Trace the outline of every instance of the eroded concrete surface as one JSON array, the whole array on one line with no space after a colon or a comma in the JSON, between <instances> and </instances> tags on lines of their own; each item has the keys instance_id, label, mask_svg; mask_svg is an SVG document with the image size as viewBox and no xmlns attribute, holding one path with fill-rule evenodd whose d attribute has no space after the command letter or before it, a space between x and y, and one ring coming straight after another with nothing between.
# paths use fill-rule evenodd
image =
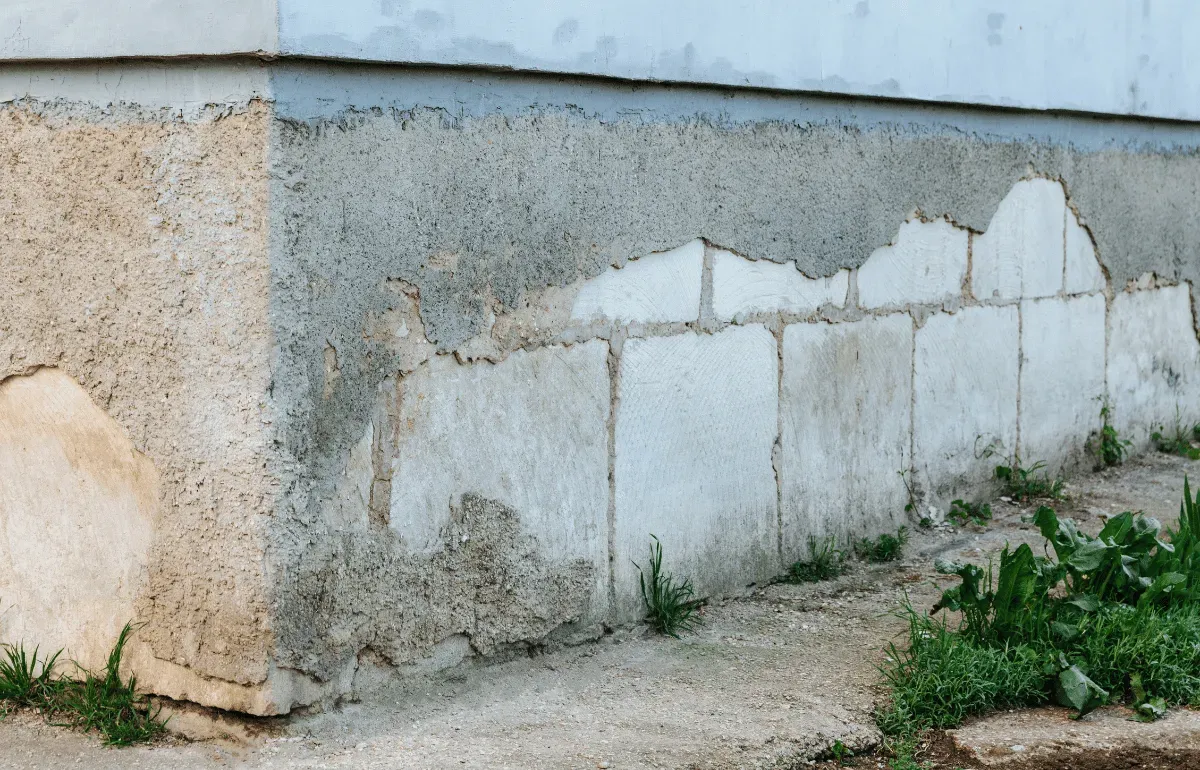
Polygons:
<instances>
[{"instance_id":1,"label":"eroded concrete surface","mask_svg":"<svg viewBox=\"0 0 1200 770\"><path fill-rule=\"evenodd\" d=\"M262 567L265 548L263 521L272 512L275 482L267 469L271 342L267 317L266 106L253 103L231 115L222 110L193 122L90 119L10 104L0 110L0 251L0 379L6 395L53 377L54 386L28 397L15 417L30 422L28 433L4 436L6 452L33 441L44 460L22 459L2 483L20 485L47 473L78 484L68 499L56 498L53 488L27 490L26 504L4 494L6 527L17 552L44 552L43 570L60 559L82 568L92 560L107 565L78 585L63 586L66 595L128 597L129 585L110 572L144 559L144 585L135 599L68 646L87 645L87 660L114 641L94 638L132 620L146 622L138 635L139 672L148 687L183 697L213 689L206 697L240 708L255 707L243 689L263 682L268 673L269 596ZM154 500L144 500L151 485L131 480L125 493L87 481L99 478L87 463L124 464L134 476L158 478ZM64 430L103 431L104 448L67 438ZM0 591L5 606L22 601L17 585L6 583ZM112 494L131 495L139 502L114 511ZM74 528L111 514L100 533ZM83 389L62 404L65 379ZM25 626L28 644L38 644L44 631ZM60 425L68 406L80 414L70 427ZM107 537L124 541L111 547L111 566L104 549ZM76 475L58 475L65 461ZM127 556L149 545L136 560Z\"/></svg>"},{"instance_id":2,"label":"eroded concrete surface","mask_svg":"<svg viewBox=\"0 0 1200 770\"><path fill-rule=\"evenodd\" d=\"M30 100L3 108L5 263L0 270L0 379L51 367L75 381L159 475L158 517L134 614L145 622L133 660L148 687L176 697L262 714L346 696L384 675L591 639L637 619L636 569L652 531L708 593L739 593L784 567L821 531L850 536L897 526L910 498L937 516L951 497L980 491L993 463L984 450L1074 467L1107 392L1120 427L1145 448L1150 424L1190 418L1200 377L1190 289L1200 277L1196 139L1186 127L707 91L378 68L285 64L255 82L269 97L180 112ZM1087 377L1079 388L1055 365L1062 356ZM813 396L839 403L837 411L813 408Z\"/></svg>"}]
</instances>

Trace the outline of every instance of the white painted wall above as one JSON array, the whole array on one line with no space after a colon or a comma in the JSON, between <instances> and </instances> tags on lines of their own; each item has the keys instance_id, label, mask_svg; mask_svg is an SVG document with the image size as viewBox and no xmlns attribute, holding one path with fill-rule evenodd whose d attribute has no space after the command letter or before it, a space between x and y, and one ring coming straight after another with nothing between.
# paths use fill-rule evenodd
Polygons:
<instances>
[{"instance_id":1,"label":"white painted wall above","mask_svg":"<svg viewBox=\"0 0 1200 770\"><path fill-rule=\"evenodd\" d=\"M0 5L0 59L89 58L259 52L311 57L496 68L913 99L918 100L1137 115L1200 120L1200 51L1190 42L1200 37L1200 5L1189 0L950 0L604 0L175 0L9 0Z\"/></svg>"},{"instance_id":2,"label":"white painted wall above","mask_svg":"<svg viewBox=\"0 0 1200 770\"><path fill-rule=\"evenodd\" d=\"M277 0L0 0L0 60L83 59L160 56L207 55L259 52L274 53L278 51Z\"/></svg>"}]
</instances>

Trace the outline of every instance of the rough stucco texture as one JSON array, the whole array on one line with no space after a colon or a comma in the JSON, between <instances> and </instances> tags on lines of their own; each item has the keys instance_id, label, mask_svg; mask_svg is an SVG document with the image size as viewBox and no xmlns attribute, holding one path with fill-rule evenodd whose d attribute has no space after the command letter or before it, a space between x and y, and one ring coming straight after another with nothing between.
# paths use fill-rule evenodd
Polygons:
<instances>
[{"instance_id":1,"label":"rough stucco texture","mask_svg":"<svg viewBox=\"0 0 1200 770\"><path fill-rule=\"evenodd\" d=\"M262 519L272 508L275 491L266 467L270 349L267 321L266 107L254 103L242 111L196 122L98 121L43 116L28 108L9 106L0 111L0 361L0 380L49 366L78 383L134 447L158 475L158 528L136 533L151 540L144 585L128 619L146 622L136 637L143 661L142 682L151 689L183 697L208 677L248 686L266 678L270 645ZM49 533L41 541L22 544L27 548L70 549ZM10 519L32 515L31 510L9 509ZM72 502L85 507L93 501L85 494Z\"/></svg>"},{"instance_id":2,"label":"rough stucco texture","mask_svg":"<svg viewBox=\"0 0 1200 770\"><path fill-rule=\"evenodd\" d=\"M591 120L566 110L452 119L439 110L349 112L323 121L276 120L272 142L272 324L280 344L273 390L283 418L276 426L286 469L273 564L278 577L280 664L328 677L363 638L390 645L400 636L386 628L328 637L313 631L337 624L336 614L360 606L367 615L382 607L374 587L409 569L408 556L388 550L382 529L366 530L330 546L326 534L336 529L339 479L370 418L377 427L396 409L380 403L392 377L413 365L409 353L370 333L376 319L402 312L394 286L406 286L410 314L436 348L463 356L505 311L543 305L557 290L634 257L679 246L698 237L756 259L789 262L808 277L860 266L915 211L983 232L1013 183L1032 172L1062 179L1116 287L1150 269L1169 280L1200 280L1200 206L1196 206L1200 161L1193 153L1121 148L1083 152L1068 145L988 138L953 129L767 123L723 126L697 120L671 123ZM401 594L387 611L398 616L417 611L427 596L408 604ZM400 661L429 652L433 638L398 653ZM376 467L377 481L391 471Z\"/></svg>"}]
</instances>

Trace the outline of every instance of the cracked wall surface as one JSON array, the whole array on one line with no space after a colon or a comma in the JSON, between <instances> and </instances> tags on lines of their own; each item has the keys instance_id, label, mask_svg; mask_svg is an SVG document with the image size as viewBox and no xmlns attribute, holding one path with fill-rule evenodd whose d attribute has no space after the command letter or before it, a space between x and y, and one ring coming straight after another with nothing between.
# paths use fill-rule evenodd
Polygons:
<instances>
[{"instance_id":1,"label":"cracked wall surface","mask_svg":"<svg viewBox=\"0 0 1200 770\"><path fill-rule=\"evenodd\" d=\"M1200 374L1191 289L1200 278L1197 137L1189 126L576 81L384 68L280 64L204 83L194 62L185 73L204 95L262 75L244 100L185 109L69 101L8 103L0 113L5 262L0 268L0 394L52 375L121 456L107 491L66 491L97 511L112 510L125 550L111 572L54 583L32 619L77 583L120 584L110 610L144 621L132 664L154 692L261 715L355 694L380 677L583 640L638 618L637 568L654 533L663 539L670 567L691 575L703 593L734 592L776 574L817 536L849 537L898 527L912 491L923 513L979 492L1000 456L1046 461L1052 470L1078 466L1106 395L1117 427L1143 449L1154 425L1200 417ZM75 444L51 418L54 388L34 388L36 451L67 465ZM22 543L55 501L9 496L5 515ZM0 604L0 634L72 634L41 621L7 625ZM25 444L0 441L0 468L17 475ZM94 526L81 509L55 526ZM81 470L72 489L100 490Z\"/></svg>"}]
</instances>

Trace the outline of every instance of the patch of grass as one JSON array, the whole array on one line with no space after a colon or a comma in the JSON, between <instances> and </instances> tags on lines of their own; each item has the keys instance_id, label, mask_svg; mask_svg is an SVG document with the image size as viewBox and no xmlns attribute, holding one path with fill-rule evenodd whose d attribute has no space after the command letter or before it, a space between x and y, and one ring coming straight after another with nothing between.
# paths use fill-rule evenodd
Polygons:
<instances>
[{"instance_id":1,"label":"patch of grass","mask_svg":"<svg viewBox=\"0 0 1200 770\"><path fill-rule=\"evenodd\" d=\"M893 644L881 674L891 689L890 701L876 715L883 732L903 738L958 725L965 717L994 709L1034 705L1054 701L1084 714L1107 701L1127 701L1141 719L1155 719L1172 706L1200 705L1200 495L1193 496L1185 478L1179 526L1170 530L1144 514L1127 512L1109 520L1096 538L1088 535L1044 505L1033 518L1053 555L1037 556L1028 544L1002 551L998 568L943 562L936 566L941 573L958 575L960 583L945 591L933 609L960 613L955 626L905 607L909 623L908 644L903 650Z\"/></svg>"},{"instance_id":2,"label":"patch of grass","mask_svg":"<svg viewBox=\"0 0 1200 770\"><path fill-rule=\"evenodd\" d=\"M703 598L696 598L690 579L679 579L663 570L663 546L656 536L651 535L650 556L647 573L635 562L639 572L639 582L642 598L647 612L646 621L658 632L677 638L681 632L694 631L702 622L700 611L704 603Z\"/></svg>"},{"instance_id":3,"label":"patch of grass","mask_svg":"<svg viewBox=\"0 0 1200 770\"><path fill-rule=\"evenodd\" d=\"M1169 433L1166 427L1161 425L1150 436L1157 449L1161 452L1182 456L1194 460L1200 459L1200 447L1195 446L1200 440L1200 423L1193 424L1189 429L1184 426L1177 407L1175 421Z\"/></svg>"},{"instance_id":4,"label":"patch of grass","mask_svg":"<svg viewBox=\"0 0 1200 770\"><path fill-rule=\"evenodd\" d=\"M845 553L837 548L835 538L830 537L823 541L818 541L810 535L809 542L810 560L800 560L793 563L784 579L787 582L799 583L824 581L836 578L846 572Z\"/></svg>"},{"instance_id":5,"label":"patch of grass","mask_svg":"<svg viewBox=\"0 0 1200 770\"><path fill-rule=\"evenodd\" d=\"M895 561L901 557L904 547L908 541L908 532L906 527L900 527L895 535L887 533L881 534L874 540L865 537L860 540L856 547L856 551L860 557L871 563L879 563Z\"/></svg>"},{"instance_id":6,"label":"patch of grass","mask_svg":"<svg viewBox=\"0 0 1200 770\"><path fill-rule=\"evenodd\" d=\"M989 503L971 503L958 499L952 501L950 510L947 515L948 520L960 526L964 526L969 523L984 527L992 519L993 513Z\"/></svg>"},{"instance_id":7,"label":"patch of grass","mask_svg":"<svg viewBox=\"0 0 1200 770\"><path fill-rule=\"evenodd\" d=\"M1109 467L1122 464L1126 458L1131 442L1120 438L1118 432L1111 423L1111 408L1107 401L1104 401L1100 411L1102 425L1096 446L1096 454L1103 465Z\"/></svg>"},{"instance_id":8,"label":"patch of grass","mask_svg":"<svg viewBox=\"0 0 1200 770\"><path fill-rule=\"evenodd\" d=\"M76 666L79 679L69 679L56 674L54 670L61 651L47 657L40 657L37 647L29 654L21 644L0 646L3 656L0 666L0 705L39 708L54 723L100 734L107 745L123 746L151 741L163 733L166 724L144 696L137 694L136 678L122 679L119 671L125 647L133 631L133 626L127 623L122 630L102 672L95 673Z\"/></svg>"},{"instance_id":9,"label":"patch of grass","mask_svg":"<svg viewBox=\"0 0 1200 770\"><path fill-rule=\"evenodd\" d=\"M1065 481L1060 476L1052 479L1044 472L1045 464L1038 461L1029 467L1022 467L1019 457L1014 456L1008 464L998 465L995 469L995 477L1002 482L1005 494L1020 502L1026 502L1033 499L1049 499L1056 500L1061 498Z\"/></svg>"}]
</instances>

